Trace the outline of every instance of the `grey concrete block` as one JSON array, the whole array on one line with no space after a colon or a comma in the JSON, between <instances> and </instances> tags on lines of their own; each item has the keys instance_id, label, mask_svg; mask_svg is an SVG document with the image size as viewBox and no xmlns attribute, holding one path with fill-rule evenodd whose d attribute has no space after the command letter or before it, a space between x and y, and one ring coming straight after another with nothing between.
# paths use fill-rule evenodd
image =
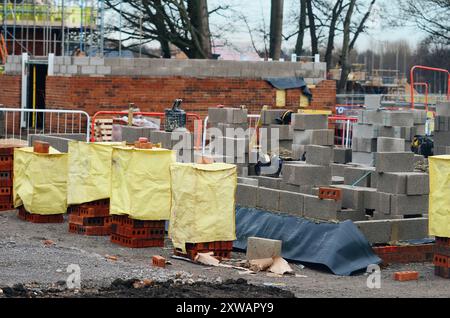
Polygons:
<instances>
[{"instance_id":1,"label":"grey concrete block","mask_svg":"<svg viewBox=\"0 0 450 318\"><path fill-rule=\"evenodd\" d=\"M352 161L352 150L351 148L335 147L333 149L333 162L339 164L344 164L348 163Z\"/></svg>"},{"instance_id":2,"label":"grey concrete block","mask_svg":"<svg viewBox=\"0 0 450 318\"><path fill-rule=\"evenodd\" d=\"M216 127L221 131L221 132L223 136L230 137L230 138L239 137L249 136L249 132L248 130L249 128L248 123L238 124L219 123L218 122Z\"/></svg>"},{"instance_id":3,"label":"grey concrete block","mask_svg":"<svg viewBox=\"0 0 450 318\"><path fill-rule=\"evenodd\" d=\"M360 164L369 166L373 166L375 161L375 153L371 153L363 152L352 151L352 163Z\"/></svg>"},{"instance_id":4,"label":"grey concrete block","mask_svg":"<svg viewBox=\"0 0 450 318\"><path fill-rule=\"evenodd\" d=\"M299 216L303 216L304 204L304 195L297 192L280 191L280 212L285 213L287 213L291 215Z\"/></svg>"},{"instance_id":5,"label":"grey concrete block","mask_svg":"<svg viewBox=\"0 0 450 318\"><path fill-rule=\"evenodd\" d=\"M358 228L371 244L378 244L387 243L391 241L391 227L392 223L386 219L382 221L365 221L355 222L355 224Z\"/></svg>"},{"instance_id":6,"label":"grey concrete block","mask_svg":"<svg viewBox=\"0 0 450 318\"><path fill-rule=\"evenodd\" d=\"M239 177L238 176L238 181L237 179L238 184L250 185L253 186L258 187L259 185L258 179L257 178Z\"/></svg>"},{"instance_id":7,"label":"grey concrete block","mask_svg":"<svg viewBox=\"0 0 450 318\"><path fill-rule=\"evenodd\" d=\"M344 177L336 176L332 176L332 183L330 184L335 185L343 185L344 183Z\"/></svg>"},{"instance_id":8,"label":"grey concrete block","mask_svg":"<svg viewBox=\"0 0 450 318\"><path fill-rule=\"evenodd\" d=\"M344 183L347 185L353 185L361 187L374 187L372 181L375 177L375 168L371 167L353 167L349 166L344 169ZM360 180L356 185L355 183L359 180Z\"/></svg>"},{"instance_id":9,"label":"grey concrete block","mask_svg":"<svg viewBox=\"0 0 450 318\"><path fill-rule=\"evenodd\" d=\"M446 116L436 116L434 121L435 123L434 131L442 132L446 132L450 131L450 117Z\"/></svg>"},{"instance_id":10,"label":"grey concrete block","mask_svg":"<svg viewBox=\"0 0 450 318\"><path fill-rule=\"evenodd\" d=\"M277 124L277 119L281 118L281 117L286 111L286 109L269 109L261 112L261 122L264 126L265 125Z\"/></svg>"},{"instance_id":11,"label":"grey concrete block","mask_svg":"<svg viewBox=\"0 0 450 318\"><path fill-rule=\"evenodd\" d=\"M407 175L407 183L406 194L409 195L418 195L429 194L430 190L430 186L429 175L426 173L411 173Z\"/></svg>"},{"instance_id":12,"label":"grey concrete block","mask_svg":"<svg viewBox=\"0 0 450 318\"><path fill-rule=\"evenodd\" d=\"M410 110L413 114L414 121L414 125L418 125L420 124L424 126L427 120L427 112L426 110L412 109L414 110Z\"/></svg>"},{"instance_id":13,"label":"grey concrete block","mask_svg":"<svg viewBox=\"0 0 450 318\"><path fill-rule=\"evenodd\" d=\"M293 165L292 167L291 174L285 176L283 173L283 180L287 183L298 185L307 185L322 186L326 186L331 184L331 168L328 166L321 166L306 164L300 164L298 165Z\"/></svg>"},{"instance_id":14,"label":"grey concrete block","mask_svg":"<svg viewBox=\"0 0 450 318\"><path fill-rule=\"evenodd\" d=\"M407 178L409 173L381 173L378 177L378 188L380 192L395 194L406 194L407 188Z\"/></svg>"},{"instance_id":15,"label":"grey concrete block","mask_svg":"<svg viewBox=\"0 0 450 318\"><path fill-rule=\"evenodd\" d=\"M90 57L89 62L90 65L95 66L104 66L105 63L104 58L96 57Z\"/></svg>"},{"instance_id":16,"label":"grey concrete block","mask_svg":"<svg viewBox=\"0 0 450 318\"><path fill-rule=\"evenodd\" d=\"M81 74L88 75L92 74L96 74L96 67L94 66L85 65L81 66Z\"/></svg>"},{"instance_id":17,"label":"grey concrete block","mask_svg":"<svg viewBox=\"0 0 450 318\"><path fill-rule=\"evenodd\" d=\"M424 195L412 196L396 194L391 196L391 215L422 215L428 213L428 209L429 199L428 195Z\"/></svg>"},{"instance_id":18,"label":"grey concrete block","mask_svg":"<svg viewBox=\"0 0 450 318\"><path fill-rule=\"evenodd\" d=\"M236 203L238 206L254 208L257 206L257 197L258 187L256 186L244 184L238 184L237 186L236 197Z\"/></svg>"},{"instance_id":19,"label":"grey concrete block","mask_svg":"<svg viewBox=\"0 0 450 318\"><path fill-rule=\"evenodd\" d=\"M259 187L257 193L257 207L263 210L270 211L279 211L280 209L280 191L278 190L271 189Z\"/></svg>"},{"instance_id":20,"label":"grey concrete block","mask_svg":"<svg viewBox=\"0 0 450 318\"><path fill-rule=\"evenodd\" d=\"M386 111L384 112L383 113L383 126L390 126L388 127L397 126L413 126L414 124L414 117L413 113L405 111Z\"/></svg>"},{"instance_id":21,"label":"grey concrete block","mask_svg":"<svg viewBox=\"0 0 450 318\"><path fill-rule=\"evenodd\" d=\"M67 69L66 70L67 74L72 75L72 74L76 74L78 73L78 69L77 65L67 65Z\"/></svg>"},{"instance_id":22,"label":"grey concrete block","mask_svg":"<svg viewBox=\"0 0 450 318\"><path fill-rule=\"evenodd\" d=\"M328 129L328 115L304 114L292 114L292 125L294 130L323 130Z\"/></svg>"},{"instance_id":23,"label":"grey concrete block","mask_svg":"<svg viewBox=\"0 0 450 318\"><path fill-rule=\"evenodd\" d=\"M368 94L364 96L364 103L367 109L371 109L371 110L375 109L375 110L380 108L381 106L381 99L382 95L368 95Z\"/></svg>"},{"instance_id":24,"label":"grey concrete block","mask_svg":"<svg viewBox=\"0 0 450 318\"><path fill-rule=\"evenodd\" d=\"M339 201L329 200L320 200L317 196L309 195L304 195L304 217L313 219L322 220L337 220L337 214L340 208L341 203Z\"/></svg>"},{"instance_id":25,"label":"grey concrete block","mask_svg":"<svg viewBox=\"0 0 450 318\"><path fill-rule=\"evenodd\" d=\"M405 141L404 139L396 138L391 138L381 137L377 139L377 151L380 152L403 152L405 149Z\"/></svg>"},{"instance_id":26,"label":"grey concrete block","mask_svg":"<svg viewBox=\"0 0 450 318\"><path fill-rule=\"evenodd\" d=\"M305 147L306 155L306 163L322 166L329 166L333 159L333 149L332 147L313 145L308 145Z\"/></svg>"},{"instance_id":27,"label":"grey concrete block","mask_svg":"<svg viewBox=\"0 0 450 318\"><path fill-rule=\"evenodd\" d=\"M450 117L450 102L441 102L436 105L436 112L438 116L443 116Z\"/></svg>"},{"instance_id":28,"label":"grey concrete block","mask_svg":"<svg viewBox=\"0 0 450 318\"><path fill-rule=\"evenodd\" d=\"M362 124L358 123L353 125L353 136L360 138L371 139L376 138L379 136L380 126L371 124Z\"/></svg>"},{"instance_id":29,"label":"grey concrete block","mask_svg":"<svg viewBox=\"0 0 450 318\"><path fill-rule=\"evenodd\" d=\"M344 177L344 172L348 165L342 164L341 164L334 163L330 164L332 176L335 176Z\"/></svg>"},{"instance_id":30,"label":"grey concrete block","mask_svg":"<svg viewBox=\"0 0 450 318\"><path fill-rule=\"evenodd\" d=\"M415 218L413 219L390 220L391 226L391 234L390 241L403 241L410 240L427 238L429 237L428 232L428 218Z\"/></svg>"},{"instance_id":31,"label":"grey concrete block","mask_svg":"<svg viewBox=\"0 0 450 318\"><path fill-rule=\"evenodd\" d=\"M258 176L260 177L256 177L256 178L258 181L260 187L272 189L280 189L280 185L283 180L284 179L278 178L268 177L262 176Z\"/></svg>"},{"instance_id":32,"label":"grey concrete block","mask_svg":"<svg viewBox=\"0 0 450 318\"><path fill-rule=\"evenodd\" d=\"M72 64L75 65L81 65L85 66L89 65L89 57L72 57Z\"/></svg>"},{"instance_id":33,"label":"grey concrete block","mask_svg":"<svg viewBox=\"0 0 450 318\"><path fill-rule=\"evenodd\" d=\"M343 209L337 213L337 220L341 222L348 220L350 220L354 222L359 221L363 221L367 220L367 216L366 216L364 211L363 210Z\"/></svg>"},{"instance_id":34,"label":"grey concrete block","mask_svg":"<svg viewBox=\"0 0 450 318\"><path fill-rule=\"evenodd\" d=\"M264 259L271 258L282 255L282 241L255 237L249 237L247 242L247 246L246 259L251 260Z\"/></svg>"},{"instance_id":35,"label":"grey concrete block","mask_svg":"<svg viewBox=\"0 0 450 318\"><path fill-rule=\"evenodd\" d=\"M314 130L294 131L294 135L293 142L294 144L303 145L311 145L334 146L334 130L330 130L326 129L327 130Z\"/></svg>"},{"instance_id":36,"label":"grey concrete block","mask_svg":"<svg viewBox=\"0 0 450 318\"><path fill-rule=\"evenodd\" d=\"M293 159L298 160L300 160L303 156L304 153L305 155L305 145L292 144L292 155Z\"/></svg>"},{"instance_id":37,"label":"grey concrete block","mask_svg":"<svg viewBox=\"0 0 450 318\"><path fill-rule=\"evenodd\" d=\"M269 126L269 128L271 131L276 130L278 131L279 140L293 140L293 130L291 125L273 125L273 124ZM269 134L272 135L272 133Z\"/></svg>"},{"instance_id":38,"label":"grey concrete block","mask_svg":"<svg viewBox=\"0 0 450 318\"><path fill-rule=\"evenodd\" d=\"M364 193L364 209L367 210L377 210L379 202L378 204L379 197L378 192L374 191L368 191Z\"/></svg>"},{"instance_id":39,"label":"grey concrete block","mask_svg":"<svg viewBox=\"0 0 450 318\"><path fill-rule=\"evenodd\" d=\"M388 193L380 192L378 192L378 203L376 208L377 212L378 212L384 215L390 215L391 213L391 200L393 195Z\"/></svg>"},{"instance_id":40,"label":"grey concrete block","mask_svg":"<svg viewBox=\"0 0 450 318\"><path fill-rule=\"evenodd\" d=\"M227 112L224 108L220 108L214 107L208 109L208 123L214 124L221 123L226 123L227 119Z\"/></svg>"},{"instance_id":41,"label":"grey concrete block","mask_svg":"<svg viewBox=\"0 0 450 318\"><path fill-rule=\"evenodd\" d=\"M280 190L285 191L291 192L300 193L300 186L296 185L289 184L285 182L282 180L280 184Z\"/></svg>"},{"instance_id":42,"label":"grey concrete block","mask_svg":"<svg viewBox=\"0 0 450 318\"><path fill-rule=\"evenodd\" d=\"M433 141L434 139L434 144L438 146L450 146L450 131L445 131L447 132L441 131L435 131L434 134Z\"/></svg>"},{"instance_id":43,"label":"grey concrete block","mask_svg":"<svg viewBox=\"0 0 450 318\"><path fill-rule=\"evenodd\" d=\"M352 140L352 151L355 152L359 152L372 153L377 151L377 139L370 138L366 138L354 137Z\"/></svg>"},{"instance_id":44,"label":"grey concrete block","mask_svg":"<svg viewBox=\"0 0 450 318\"><path fill-rule=\"evenodd\" d=\"M411 141L416 134L416 130L414 126L410 127L389 127L382 126L380 129L379 137L395 138L399 138L404 139L408 141Z\"/></svg>"},{"instance_id":45,"label":"grey concrete block","mask_svg":"<svg viewBox=\"0 0 450 318\"><path fill-rule=\"evenodd\" d=\"M377 172L412 172L414 169L414 153L410 152L400 152L396 153L394 152L390 153L382 152L376 152L375 155L375 164Z\"/></svg>"},{"instance_id":46,"label":"grey concrete block","mask_svg":"<svg viewBox=\"0 0 450 318\"><path fill-rule=\"evenodd\" d=\"M231 124L243 124L247 123L247 117L248 111L247 109L235 108L224 108L226 112L226 123Z\"/></svg>"},{"instance_id":47,"label":"grey concrete block","mask_svg":"<svg viewBox=\"0 0 450 318\"><path fill-rule=\"evenodd\" d=\"M111 67L109 66L96 66L96 74L101 75L110 75L111 73Z\"/></svg>"},{"instance_id":48,"label":"grey concrete block","mask_svg":"<svg viewBox=\"0 0 450 318\"><path fill-rule=\"evenodd\" d=\"M440 146L435 144L434 147L434 155L436 156L441 155L445 155L450 154L450 146Z\"/></svg>"},{"instance_id":49,"label":"grey concrete block","mask_svg":"<svg viewBox=\"0 0 450 318\"><path fill-rule=\"evenodd\" d=\"M155 130L155 129L146 128L144 127L137 127L121 125L117 125L117 130L120 130L120 139L116 139L115 141L125 141L128 143L133 143L139 139L139 138L144 137L149 139L149 141L153 142L151 136L151 132Z\"/></svg>"},{"instance_id":50,"label":"grey concrete block","mask_svg":"<svg viewBox=\"0 0 450 318\"><path fill-rule=\"evenodd\" d=\"M373 193L377 191L376 189L367 187L361 187L345 185L336 185L335 187L342 190L342 207L348 209L359 211L365 211L365 194L368 192Z\"/></svg>"}]
</instances>

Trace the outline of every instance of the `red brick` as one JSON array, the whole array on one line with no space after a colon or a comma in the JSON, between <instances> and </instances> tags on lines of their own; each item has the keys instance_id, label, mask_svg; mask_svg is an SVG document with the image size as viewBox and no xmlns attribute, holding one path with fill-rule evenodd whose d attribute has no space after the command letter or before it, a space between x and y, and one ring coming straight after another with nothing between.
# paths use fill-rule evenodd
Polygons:
<instances>
[{"instance_id":1,"label":"red brick","mask_svg":"<svg viewBox=\"0 0 450 318\"><path fill-rule=\"evenodd\" d=\"M414 271L408 271L404 272L398 272L394 273L394 280L399 281L409 281L418 280L419 278L419 273Z\"/></svg>"},{"instance_id":2,"label":"red brick","mask_svg":"<svg viewBox=\"0 0 450 318\"><path fill-rule=\"evenodd\" d=\"M166 263L166 259L163 257L158 255L154 255L152 258L152 265L156 267L165 268Z\"/></svg>"},{"instance_id":3,"label":"red brick","mask_svg":"<svg viewBox=\"0 0 450 318\"><path fill-rule=\"evenodd\" d=\"M33 142L33 151L36 153L48 154L49 152L50 144L47 142L37 140Z\"/></svg>"}]
</instances>

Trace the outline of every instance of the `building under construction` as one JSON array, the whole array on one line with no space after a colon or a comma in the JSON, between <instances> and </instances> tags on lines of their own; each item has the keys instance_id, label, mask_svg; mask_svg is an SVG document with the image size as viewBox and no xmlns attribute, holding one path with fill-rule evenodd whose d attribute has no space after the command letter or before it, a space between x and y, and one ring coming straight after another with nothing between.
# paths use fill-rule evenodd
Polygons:
<instances>
[{"instance_id":1,"label":"building under construction","mask_svg":"<svg viewBox=\"0 0 450 318\"><path fill-rule=\"evenodd\" d=\"M23 53L27 53L32 56L46 56L52 53L56 55L71 55L77 48L92 55L103 51L103 1L91 0L70 1L60 0L1 0L0 7L0 18L2 25L1 32L3 45L8 55L19 55Z\"/></svg>"}]
</instances>

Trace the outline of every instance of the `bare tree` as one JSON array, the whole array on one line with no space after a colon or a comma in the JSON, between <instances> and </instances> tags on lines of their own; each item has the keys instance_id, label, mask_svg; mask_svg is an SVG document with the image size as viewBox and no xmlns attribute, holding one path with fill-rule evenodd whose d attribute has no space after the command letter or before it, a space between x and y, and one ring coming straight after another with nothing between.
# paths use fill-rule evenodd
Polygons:
<instances>
[{"instance_id":1,"label":"bare tree","mask_svg":"<svg viewBox=\"0 0 450 318\"><path fill-rule=\"evenodd\" d=\"M127 36L123 41L135 46L137 41L144 44L154 41L160 42L163 57L169 58L171 55L170 48L170 44L176 46L190 58L208 59L212 56L211 34L209 26L209 17L211 13L226 9L226 7L218 7L209 12L207 0L105 0L106 8L121 16L124 24L120 26L115 23L110 27L113 34L119 31Z\"/></svg>"},{"instance_id":2,"label":"bare tree","mask_svg":"<svg viewBox=\"0 0 450 318\"><path fill-rule=\"evenodd\" d=\"M279 60L281 56L282 33L283 29L283 18L284 0L271 0L271 10L270 33L270 57L274 60Z\"/></svg>"},{"instance_id":3,"label":"bare tree","mask_svg":"<svg viewBox=\"0 0 450 318\"><path fill-rule=\"evenodd\" d=\"M400 16L403 20L412 22L419 28L425 32L435 41L446 45L450 45L450 0L401 0L399 3L399 8L401 12Z\"/></svg>"},{"instance_id":4,"label":"bare tree","mask_svg":"<svg viewBox=\"0 0 450 318\"><path fill-rule=\"evenodd\" d=\"M300 15L298 19L299 21L299 29L296 42L295 53L300 57L303 53L303 49L305 32L307 27L306 23L307 13L307 0L300 0Z\"/></svg>"},{"instance_id":5,"label":"bare tree","mask_svg":"<svg viewBox=\"0 0 450 318\"><path fill-rule=\"evenodd\" d=\"M345 90L350 67L348 61L348 56L350 49L350 32L351 22L355 7L356 0L350 0L349 6L346 15L343 28L344 28L343 32L344 34L343 39L343 43L341 55L341 68L342 66L341 76L338 87L339 92L343 93Z\"/></svg>"}]
</instances>

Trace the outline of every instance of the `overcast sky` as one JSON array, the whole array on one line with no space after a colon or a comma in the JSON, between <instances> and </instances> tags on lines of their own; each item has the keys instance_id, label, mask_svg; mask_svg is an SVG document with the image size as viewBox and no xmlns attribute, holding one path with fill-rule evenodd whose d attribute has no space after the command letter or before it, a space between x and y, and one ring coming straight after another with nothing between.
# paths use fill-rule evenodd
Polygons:
<instances>
[{"instance_id":1,"label":"overcast sky","mask_svg":"<svg viewBox=\"0 0 450 318\"><path fill-rule=\"evenodd\" d=\"M362 50L377 47L383 41L392 41L402 39L406 40L412 44L418 43L424 36L420 31L412 27L395 29L391 28L387 29L383 28L382 19L379 6L375 6L374 12L369 23L369 33L362 36L358 42L357 47ZM270 20L270 0L250 0L246 1L238 0L209 0L210 10L220 4L228 4L232 5L233 9L245 15L252 27L261 25L264 19L268 28ZM212 32L222 30L221 26L234 19L233 24L234 30L225 34L226 38L238 45L250 44L250 38L245 23L240 19L235 16L226 18L215 15L211 18ZM284 34L297 27L290 22L292 14L296 9L298 12L299 0L285 0L285 19ZM295 36L287 43L283 43L283 47L287 47L291 48L295 46ZM379 0L379 3L388 6L390 0ZM308 36L306 40L306 45L310 45Z\"/></svg>"}]
</instances>

